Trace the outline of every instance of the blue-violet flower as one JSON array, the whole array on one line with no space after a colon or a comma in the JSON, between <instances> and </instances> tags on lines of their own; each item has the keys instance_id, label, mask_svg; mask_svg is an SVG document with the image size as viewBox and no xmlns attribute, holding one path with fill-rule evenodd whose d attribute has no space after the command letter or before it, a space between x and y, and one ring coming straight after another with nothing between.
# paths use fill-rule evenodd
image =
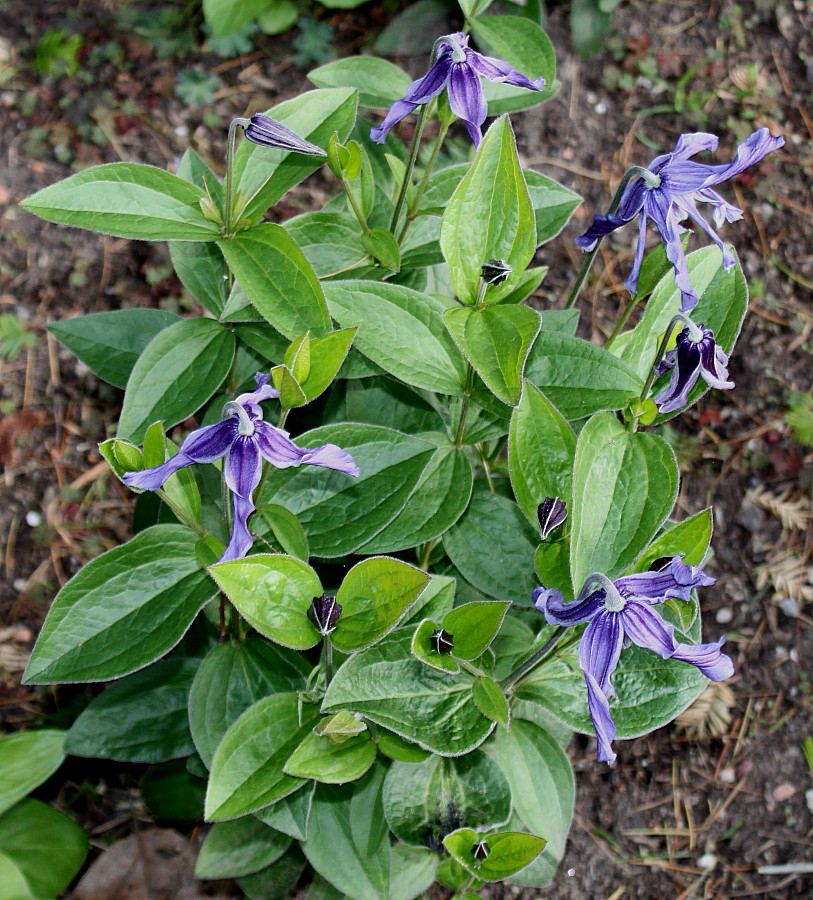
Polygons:
<instances>
[{"instance_id":1,"label":"blue-violet flower","mask_svg":"<svg viewBox=\"0 0 813 900\"><path fill-rule=\"evenodd\" d=\"M712 204L714 223L718 228L726 221L732 222L742 218L743 211L729 203L711 188L733 177L785 144L781 136L774 137L763 127L750 135L738 148L735 159L730 164L712 165L693 162L688 159L703 150L715 151L719 139L714 135L702 132L681 135L674 150L652 160L645 175L630 181L622 195L617 212L609 215L596 215L589 229L575 241L585 251L592 250L599 239L637 217L639 229L637 247L632 271L624 284L631 294L635 295L645 246L647 216L652 219L664 243L667 257L674 267L675 282L682 294L682 310L687 313L697 305L698 297L692 285L680 236L684 230L679 223L689 217L710 236L722 251L724 265L727 269L734 265L734 257L715 230L702 216L696 205L699 200Z\"/></svg>"},{"instance_id":2,"label":"blue-violet flower","mask_svg":"<svg viewBox=\"0 0 813 900\"><path fill-rule=\"evenodd\" d=\"M210 463L225 456L224 479L233 496L233 528L230 541L219 561L233 560L245 556L254 543L247 526L248 517L256 510L252 495L261 478L263 458L278 469L307 464L326 467L357 477L359 470L352 457L336 445L328 444L311 449L302 449L292 442L286 432L263 421L261 402L279 396L279 392L269 384L270 376L258 373L255 377L257 390L240 395L224 405L222 422L195 430L187 436L176 455L162 465L136 472L125 473L123 479L130 487L150 491L158 489L175 472L194 463Z\"/></svg>"},{"instance_id":3,"label":"blue-violet flower","mask_svg":"<svg viewBox=\"0 0 813 900\"><path fill-rule=\"evenodd\" d=\"M481 127L487 116L488 107L480 77L481 74L490 81L541 91L545 85L545 79L541 77L531 80L504 61L479 54L468 47L468 35L458 32L444 36L437 41L432 56L433 63L426 75L411 84L403 97L392 105L382 123L371 130L371 140L383 144L391 128L420 105L426 104L446 88L450 107L453 113L463 121L474 144L478 148L482 138Z\"/></svg>"},{"instance_id":4,"label":"blue-violet flower","mask_svg":"<svg viewBox=\"0 0 813 900\"><path fill-rule=\"evenodd\" d=\"M727 367L728 358L722 348L716 344L713 332L702 325L684 328L677 336L675 348L669 351L655 370L655 375L659 376L671 370L670 384L653 399L660 413L676 412L687 404L689 393L701 375L709 386L718 389L732 389L735 383L729 380Z\"/></svg>"},{"instance_id":5,"label":"blue-violet flower","mask_svg":"<svg viewBox=\"0 0 813 900\"><path fill-rule=\"evenodd\" d=\"M611 677L618 664L622 649L632 643L654 652L663 658L680 660L695 665L709 680L720 681L733 675L733 662L720 650L725 640L705 644L689 645L676 640L673 627L654 611L653 606L671 598L689 601L691 589L715 583L699 567L684 564L680 557L676 555L665 569L624 576L613 581L599 573L589 576L575 601L567 604L562 593L555 589L538 588L533 594L533 602L551 625L571 626L589 623L581 638L578 654L579 665L586 679L589 710L598 740L598 760L613 764L617 757L611 746L617 732L608 707L613 692Z\"/></svg>"},{"instance_id":6,"label":"blue-violet flower","mask_svg":"<svg viewBox=\"0 0 813 900\"><path fill-rule=\"evenodd\" d=\"M259 113L251 116L250 120L238 120L246 123L244 127L244 135L250 142L267 147L283 149L287 151L326 157L326 151L300 137L293 131L266 114Z\"/></svg>"}]
</instances>

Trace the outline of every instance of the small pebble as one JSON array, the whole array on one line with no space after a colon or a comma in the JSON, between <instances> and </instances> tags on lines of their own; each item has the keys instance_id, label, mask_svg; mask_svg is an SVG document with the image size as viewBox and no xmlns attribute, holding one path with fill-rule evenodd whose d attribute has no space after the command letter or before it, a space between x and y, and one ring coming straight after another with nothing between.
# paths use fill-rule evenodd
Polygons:
<instances>
[{"instance_id":1,"label":"small pebble","mask_svg":"<svg viewBox=\"0 0 813 900\"><path fill-rule=\"evenodd\" d=\"M570 877L574 877L576 873L576 869L571 868L567 870L567 876ZM813 795L813 791L807 793Z\"/></svg>"},{"instance_id":2,"label":"small pebble","mask_svg":"<svg viewBox=\"0 0 813 900\"><path fill-rule=\"evenodd\" d=\"M733 618L733 612L730 607L721 607L716 611L715 616L717 623L722 624L727 624L731 622Z\"/></svg>"},{"instance_id":3,"label":"small pebble","mask_svg":"<svg viewBox=\"0 0 813 900\"><path fill-rule=\"evenodd\" d=\"M788 616L792 618L797 618L799 614L799 607L797 602L793 599L789 597L782 597L777 600L777 603L781 610Z\"/></svg>"},{"instance_id":4,"label":"small pebble","mask_svg":"<svg viewBox=\"0 0 813 900\"><path fill-rule=\"evenodd\" d=\"M805 796L807 807L811 814L813 814L813 788L806 790Z\"/></svg>"},{"instance_id":5,"label":"small pebble","mask_svg":"<svg viewBox=\"0 0 813 900\"><path fill-rule=\"evenodd\" d=\"M733 768L729 767L725 767L720 773L719 779L722 783L727 784L733 784L736 779L736 774Z\"/></svg>"},{"instance_id":6,"label":"small pebble","mask_svg":"<svg viewBox=\"0 0 813 900\"><path fill-rule=\"evenodd\" d=\"M710 870L716 865L717 859L715 855L711 853L707 853L700 857L697 861L699 867L704 870Z\"/></svg>"},{"instance_id":7,"label":"small pebble","mask_svg":"<svg viewBox=\"0 0 813 900\"><path fill-rule=\"evenodd\" d=\"M173 129L173 133L176 137L183 138L188 136L189 132L188 127L183 124L179 124Z\"/></svg>"},{"instance_id":8,"label":"small pebble","mask_svg":"<svg viewBox=\"0 0 813 900\"><path fill-rule=\"evenodd\" d=\"M607 105L605 101L601 101L595 105L594 110L598 115L604 115L607 111Z\"/></svg>"},{"instance_id":9,"label":"small pebble","mask_svg":"<svg viewBox=\"0 0 813 900\"><path fill-rule=\"evenodd\" d=\"M784 783L775 788L772 794L774 800L778 802L782 802L791 798L796 792L796 787L789 783Z\"/></svg>"},{"instance_id":10,"label":"small pebble","mask_svg":"<svg viewBox=\"0 0 813 900\"><path fill-rule=\"evenodd\" d=\"M25 588L26 582L26 578L17 578L13 583L13 587L15 591L20 592Z\"/></svg>"},{"instance_id":11,"label":"small pebble","mask_svg":"<svg viewBox=\"0 0 813 900\"><path fill-rule=\"evenodd\" d=\"M38 511L32 510L27 512L25 518L27 525L33 528L39 526L42 522L42 516Z\"/></svg>"}]
</instances>

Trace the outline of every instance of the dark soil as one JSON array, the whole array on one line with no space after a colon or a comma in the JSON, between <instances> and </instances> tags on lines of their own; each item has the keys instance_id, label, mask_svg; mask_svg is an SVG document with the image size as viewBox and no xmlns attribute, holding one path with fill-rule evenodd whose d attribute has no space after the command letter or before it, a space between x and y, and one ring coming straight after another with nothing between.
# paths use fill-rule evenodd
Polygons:
<instances>
[{"instance_id":1,"label":"dark soil","mask_svg":"<svg viewBox=\"0 0 813 900\"><path fill-rule=\"evenodd\" d=\"M552 268L538 298L544 307L558 303L581 261L572 240L606 204L625 167L669 150L680 132L710 131L721 135L720 161L730 158L738 141L759 125L785 135L786 147L723 190L746 214L724 233L737 247L753 290L750 310L731 368L737 390L711 393L670 430L684 473L679 509L689 515L714 501L717 532L710 570L719 580L704 593L705 630L710 639L725 631L737 669L731 696L716 694L717 718L694 709L694 726L706 724L706 736L696 740L674 725L620 746L616 768L595 763L593 741L577 736L569 747L577 773L577 815L556 884L543 891L494 886L490 897L623 898L813 898L813 878L794 873L793 865L813 860L813 777L800 745L813 735L811 677L813 639L810 499L813 471L812 435L793 431L794 408L812 388L813 182L813 8L802 0L674 0L670 3L637 0L619 7L605 50L589 62L573 55L564 8L554 8L548 27L556 48L562 89L550 103L512 118L526 162L586 197L562 239L542 248L538 260ZM85 562L127 537L131 498L108 473L95 448L116 422L122 393L101 383L44 331L50 321L124 305L192 309L169 268L166 247L103 237L46 224L16 207L20 199L86 165L125 159L172 168L190 143L219 170L227 121L299 93L306 81L292 61L290 36L264 40L261 49L229 61L195 49L185 59L164 59L123 20L118 4L89 0L59 15L47 0L7 0L0 7L0 113L4 157L0 180L0 314L12 313L25 323L36 343L1 360L0 459L4 467L0 522L5 547L0 586L0 725L7 731L26 726L56 707L67 716L84 695L25 688L18 683L25 655L57 589ZM49 799L72 804L98 849L148 818L134 790L136 773L71 762L46 788ZM583 337L607 336L627 298L622 284L631 262L633 235L622 229L602 246L603 263L581 299ZM43 33L58 28L84 36L77 74L37 76L32 65L33 47ZM377 8L328 16L343 53L363 47L387 13ZM210 107L186 106L175 93L179 71L196 67L217 73L220 88ZM288 194L281 215L306 208L326 185L312 181ZM77 800L83 780L106 785L106 796ZM760 875L758 867L784 865L788 869ZM425 61L402 60L418 73Z\"/></svg>"}]
</instances>

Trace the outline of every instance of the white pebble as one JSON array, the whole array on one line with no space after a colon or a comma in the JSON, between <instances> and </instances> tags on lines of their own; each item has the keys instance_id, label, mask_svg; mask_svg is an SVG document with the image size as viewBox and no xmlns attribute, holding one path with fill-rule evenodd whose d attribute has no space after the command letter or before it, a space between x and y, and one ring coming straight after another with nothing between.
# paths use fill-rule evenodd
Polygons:
<instances>
[{"instance_id":1,"label":"white pebble","mask_svg":"<svg viewBox=\"0 0 813 900\"><path fill-rule=\"evenodd\" d=\"M707 853L700 857L697 861L700 868L704 870L710 870L716 865L717 859L715 855L711 853Z\"/></svg>"},{"instance_id":2,"label":"white pebble","mask_svg":"<svg viewBox=\"0 0 813 900\"><path fill-rule=\"evenodd\" d=\"M730 767L725 767L720 773L719 779L722 783L727 784L733 784L736 779L736 774L734 769Z\"/></svg>"},{"instance_id":3,"label":"white pebble","mask_svg":"<svg viewBox=\"0 0 813 900\"><path fill-rule=\"evenodd\" d=\"M187 126L183 124L179 124L173 129L173 133L176 137L183 138L188 136L189 130Z\"/></svg>"},{"instance_id":4,"label":"white pebble","mask_svg":"<svg viewBox=\"0 0 813 900\"><path fill-rule=\"evenodd\" d=\"M601 101L595 105L594 110L598 115L604 115L607 111L607 105L605 101Z\"/></svg>"},{"instance_id":5,"label":"white pebble","mask_svg":"<svg viewBox=\"0 0 813 900\"><path fill-rule=\"evenodd\" d=\"M799 614L799 605L795 600L789 597L782 597L777 600L777 603L781 610L788 616L792 618L797 618Z\"/></svg>"},{"instance_id":6,"label":"white pebble","mask_svg":"<svg viewBox=\"0 0 813 900\"><path fill-rule=\"evenodd\" d=\"M576 873L576 870L572 868L569 868L566 873L568 877L574 877ZM807 793L813 794L813 791L809 792Z\"/></svg>"},{"instance_id":7,"label":"white pebble","mask_svg":"<svg viewBox=\"0 0 813 900\"><path fill-rule=\"evenodd\" d=\"M25 518L27 525L33 528L39 526L42 522L42 515L38 511L32 510L27 512Z\"/></svg>"},{"instance_id":8,"label":"white pebble","mask_svg":"<svg viewBox=\"0 0 813 900\"><path fill-rule=\"evenodd\" d=\"M717 623L722 624L726 624L731 622L733 618L733 611L728 607L721 607L716 611L715 618Z\"/></svg>"},{"instance_id":9,"label":"white pebble","mask_svg":"<svg viewBox=\"0 0 813 900\"><path fill-rule=\"evenodd\" d=\"M805 797L807 806L812 815L813 813L813 788L806 790Z\"/></svg>"}]
</instances>

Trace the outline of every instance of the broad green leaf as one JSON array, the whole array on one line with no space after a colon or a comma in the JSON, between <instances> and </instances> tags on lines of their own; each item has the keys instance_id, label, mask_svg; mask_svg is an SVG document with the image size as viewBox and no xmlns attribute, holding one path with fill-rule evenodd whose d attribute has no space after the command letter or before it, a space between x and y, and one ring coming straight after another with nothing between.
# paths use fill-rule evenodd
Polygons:
<instances>
[{"instance_id":1,"label":"broad green leaf","mask_svg":"<svg viewBox=\"0 0 813 900\"><path fill-rule=\"evenodd\" d=\"M271 694L302 689L311 666L301 655L278 647L263 640L252 638L243 643L231 642L218 645L209 652L195 675L189 696L189 723L196 748L206 766L210 767L217 747L229 727L252 705Z\"/></svg>"},{"instance_id":2,"label":"broad green leaf","mask_svg":"<svg viewBox=\"0 0 813 900\"><path fill-rule=\"evenodd\" d=\"M706 555L711 539L713 524L712 510L710 507L669 528L653 540L627 572L643 572L651 569L658 560L676 555L683 555L683 561L689 565L701 565Z\"/></svg>"},{"instance_id":3,"label":"broad green leaf","mask_svg":"<svg viewBox=\"0 0 813 900\"><path fill-rule=\"evenodd\" d=\"M288 774L296 777L311 778L320 783L341 784L357 780L370 768L376 758L376 745L370 738L369 734L359 734L337 744L329 735L321 736L311 732L294 751L282 768Z\"/></svg>"},{"instance_id":4,"label":"broad green leaf","mask_svg":"<svg viewBox=\"0 0 813 900\"><path fill-rule=\"evenodd\" d=\"M530 307L501 305L487 307L483 309L465 308L450 308L444 313L443 320L455 342L489 388L504 402L515 407L521 397L523 368L532 344L540 328L539 315Z\"/></svg>"},{"instance_id":5,"label":"broad green leaf","mask_svg":"<svg viewBox=\"0 0 813 900\"><path fill-rule=\"evenodd\" d=\"M216 243L207 243L184 241L169 241L170 259L177 275L184 286L194 298L215 316L220 316L227 302L226 288L227 268L222 252Z\"/></svg>"},{"instance_id":6,"label":"broad green leaf","mask_svg":"<svg viewBox=\"0 0 813 900\"><path fill-rule=\"evenodd\" d=\"M320 166L324 160L318 157L266 148L244 140L235 155L235 190L249 200L241 215L255 222L291 188ZM355 90L342 88L310 91L272 107L266 113L293 131L302 138L324 148L333 132L337 132L341 141L346 140L356 118L357 94Z\"/></svg>"},{"instance_id":7,"label":"broad green leaf","mask_svg":"<svg viewBox=\"0 0 813 900\"><path fill-rule=\"evenodd\" d=\"M295 843L289 850L273 864L255 873L237 879L238 886L252 900L287 900L300 878L308 862ZM291 0L271 0L272 3L288 4Z\"/></svg>"},{"instance_id":8,"label":"broad green leaf","mask_svg":"<svg viewBox=\"0 0 813 900\"><path fill-rule=\"evenodd\" d=\"M498 601L476 601L455 607L444 617L442 625L445 630L452 634L454 641L453 654L460 659L473 660L482 655L489 646L499 630L510 603Z\"/></svg>"},{"instance_id":9,"label":"broad green leaf","mask_svg":"<svg viewBox=\"0 0 813 900\"><path fill-rule=\"evenodd\" d=\"M160 762L190 755L195 749L189 727L188 705L190 690L200 659L166 659L112 684L101 694L95 697L72 725L65 740L65 751L73 755L133 762Z\"/></svg>"},{"instance_id":10,"label":"broad green leaf","mask_svg":"<svg viewBox=\"0 0 813 900\"><path fill-rule=\"evenodd\" d=\"M257 17L257 23L261 31L268 35L274 35L281 34L294 26L299 15L299 11L291 0L265 0L263 12ZM250 896L254 896L248 889L244 888ZM297 881L295 877L290 886ZM286 869L285 876L289 875ZM304 860L301 866L304 867ZM278 877L275 873L274 878Z\"/></svg>"},{"instance_id":11,"label":"broad green leaf","mask_svg":"<svg viewBox=\"0 0 813 900\"><path fill-rule=\"evenodd\" d=\"M539 286L549 270L547 266L528 268L520 277L511 293L497 301L501 304L506 305L520 304L530 297Z\"/></svg>"},{"instance_id":12,"label":"broad green leaf","mask_svg":"<svg viewBox=\"0 0 813 900\"><path fill-rule=\"evenodd\" d=\"M423 432L441 432L444 428L444 423L439 413L419 394L406 386L386 376L374 376L337 383L331 392L330 403L326 416L328 422L351 421L393 428L408 434L417 434Z\"/></svg>"},{"instance_id":13,"label":"broad green leaf","mask_svg":"<svg viewBox=\"0 0 813 900\"><path fill-rule=\"evenodd\" d=\"M391 731L381 728L379 732L379 749L382 754L394 760L409 762L419 762L425 759L430 755L429 751L423 749L416 744L407 740Z\"/></svg>"},{"instance_id":14,"label":"broad green leaf","mask_svg":"<svg viewBox=\"0 0 813 900\"><path fill-rule=\"evenodd\" d=\"M439 653L433 644L432 637L440 630L440 626L429 618L420 622L413 635L410 649L413 656L426 665L438 671L454 674L460 671L460 666L457 660L449 653Z\"/></svg>"},{"instance_id":15,"label":"broad green leaf","mask_svg":"<svg viewBox=\"0 0 813 900\"><path fill-rule=\"evenodd\" d=\"M219 36L231 34L242 29L263 12L266 5L266 0L242 0L237 4L229 0L203 0L203 12L206 23L214 35Z\"/></svg>"},{"instance_id":16,"label":"broad green leaf","mask_svg":"<svg viewBox=\"0 0 813 900\"><path fill-rule=\"evenodd\" d=\"M524 828L547 841L545 849L530 866L512 879L516 883L543 886L551 881L564 854L565 845L573 813L575 787L572 767L566 754L553 738L537 725L515 717L509 729L498 729L486 750L500 766L510 785L514 812Z\"/></svg>"},{"instance_id":17,"label":"broad green leaf","mask_svg":"<svg viewBox=\"0 0 813 900\"><path fill-rule=\"evenodd\" d=\"M267 697L250 707L227 731L214 756L206 798L206 820L232 819L267 806L297 789L305 780L283 774L282 766L313 726L317 713L314 707L303 708L301 718L298 696L292 693L282 693Z\"/></svg>"},{"instance_id":18,"label":"broad green leaf","mask_svg":"<svg viewBox=\"0 0 813 900\"><path fill-rule=\"evenodd\" d=\"M153 338L139 357L128 380L124 403L118 426L118 436L140 442L150 424L161 419L168 428L183 421L198 410L218 390L228 374L235 353L235 338L231 331L211 319L198 318L180 321L164 329Z\"/></svg>"},{"instance_id":19,"label":"broad green leaf","mask_svg":"<svg viewBox=\"0 0 813 900\"><path fill-rule=\"evenodd\" d=\"M277 542L285 553L307 563L309 552L307 538L302 527L294 515L284 507L268 503L263 509L263 517L270 527Z\"/></svg>"},{"instance_id":20,"label":"broad green leaf","mask_svg":"<svg viewBox=\"0 0 813 900\"><path fill-rule=\"evenodd\" d=\"M363 56L356 56L345 59L337 60L317 68L308 73L308 78L319 88L356 88L359 92L359 105L374 108L386 108L403 97L411 82L410 77L401 69L389 61L375 57Z\"/></svg>"},{"instance_id":21,"label":"broad green leaf","mask_svg":"<svg viewBox=\"0 0 813 900\"><path fill-rule=\"evenodd\" d=\"M66 732L53 729L43 729L34 731L18 732L0 738L0 770L3 774L0 783L0 814L3 813L48 779L61 765L65 756L63 748Z\"/></svg>"},{"instance_id":22,"label":"broad green leaf","mask_svg":"<svg viewBox=\"0 0 813 900\"><path fill-rule=\"evenodd\" d=\"M179 641L198 612L214 592L215 586L201 567L196 554L197 534L179 525L157 525L145 529L127 543L111 550L87 564L59 592L44 624L24 677L28 684L108 680L126 675L162 656Z\"/></svg>"},{"instance_id":23,"label":"broad green leaf","mask_svg":"<svg viewBox=\"0 0 813 900\"><path fill-rule=\"evenodd\" d=\"M410 655L412 627L396 631L367 649L355 654L337 671L324 697L323 712L347 709L360 714L433 752L443 756L458 756L469 752L481 743L493 729L493 723L478 712L471 697L473 677L464 671L455 676L442 674L427 667Z\"/></svg>"},{"instance_id":24,"label":"broad green leaf","mask_svg":"<svg viewBox=\"0 0 813 900\"><path fill-rule=\"evenodd\" d=\"M178 759L150 766L138 785L141 796L149 812L157 819L180 820L199 820L203 814L205 790L206 783L203 779L191 773L186 760Z\"/></svg>"},{"instance_id":25,"label":"broad green leaf","mask_svg":"<svg viewBox=\"0 0 813 900\"><path fill-rule=\"evenodd\" d=\"M167 327L180 321L180 317L167 311L150 309L122 309L114 311L90 314L50 324L47 329L53 334L98 376L119 388L124 388L139 356L155 336Z\"/></svg>"},{"instance_id":26,"label":"broad green leaf","mask_svg":"<svg viewBox=\"0 0 813 900\"><path fill-rule=\"evenodd\" d=\"M442 317L444 306L438 300L405 287L380 282L348 281L326 283L325 289L332 316L344 327L360 326L354 344L369 359L408 384L445 394L461 394L465 381L465 361L444 327Z\"/></svg>"},{"instance_id":27,"label":"broad green leaf","mask_svg":"<svg viewBox=\"0 0 813 900\"><path fill-rule=\"evenodd\" d=\"M622 408L643 389L643 380L625 364L612 354L586 341L558 332L542 330L538 335L530 352L525 367L525 377L539 388L567 420L579 419L601 410Z\"/></svg>"},{"instance_id":28,"label":"broad green leaf","mask_svg":"<svg viewBox=\"0 0 813 900\"><path fill-rule=\"evenodd\" d=\"M545 243L557 236L568 222L572 214L582 201L580 196L557 182L533 170L525 169L524 174L534 211L538 245Z\"/></svg>"},{"instance_id":29,"label":"broad green leaf","mask_svg":"<svg viewBox=\"0 0 813 900\"><path fill-rule=\"evenodd\" d=\"M515 874L530 864L545 847L545 840L534 835L518 832L502 832L487 836L488 856L483 860L477 860L471 851L480 837L473 829L464 828L456 831L444 838L443 843L451 855L475 877L483 881L499 881Z\"/></svg>"},{"instance_id":30,"label":"broad green leaf","mask_svg":"<svg viewBox=\"0 0 813 900\"><path fill-rule=\"evenodd\" d=\"M320 634L307 616L312 599L322 595L323 589L315 571L301 560L280 554L255 554L245 558L222 562L210 568L211 575L239 612L257 631L283 646L300 650L308 649L320 641Z\"/></svg>"},{"instance_id":31,"label":"broad green leaf","mask_svg":"<svg viewBox=\"0 0 813 900\"><path fill-rule=\"evenodd\" d=\"M331 332L323 338L312 338L311 343L311 361L309 374L301 383L302 389L309 402L321 395L330 385L336 377L346 357L357 332L357 328L348 328Z\"/></svg>"},{"instance_id":32,"label":"broad green leaf","mask_svg":"<svg viewBox=\"0 0 813 900\"><path fill-rule=\"evenodd\" d=\"M0 817L0 855L11 862L20 875L27 889L23 894L18 893L16 873L7 880L0 864L0 895L6 900L17 900L21 898L53 898L61 894L68 886L81 867L88 852L88 839L83 829L64 813L37 800L28 798L19 803Z\"/></svg>"},{"instance_id":33,"label":"broad green leaf","mask_svg":"<svg viewBox=\"0 0 813 900\"><path fill-rule=\"evenodd\" d=\"M473 474L469 458L464 450L447 443L439 447L427 465L415 490L398 516L369 542L359 549L364 554L398 551L417 546L442 534L458 520L468 505L473 483Z\"/></svg>"},{"instance_id":34,"label":"broad green leaf","mask_svg":"<svg viewBox=\"0 0 813 900\"><path fill-rule=\"evenodd\" d=\"M455 291L461 302L473 304L477 296L481 265L493 258L505 260L515 270L502 284L491 286L486 295L487 302L494 302L510 292L533 257L536 245L536 234L533 209L518 158L513 134L508 118L500 118L492 125L483 140L473 164L454 192L443 215L441 233L441 248L449 267Z\"/></svg>"},{"instance_id":35,"label":"broad green leaf","mask_svg":"<svg viewBox=\"0 0 813 900\"><path fill-rule=\"evenodd\" d=\"M599 572L613 578L621 574L638 556L667 517L675 502L679 477L674 452L660 436L641 432L631 433L610 413L599 413L589 421L579 435L575 457L571 517L571 569L574 594L578 592L589 574Z\"/></svg>"},{"instance_id":36,"label":"broad green leaf","mask_svg":"<svg viewBox=\"0 0 813 900\"><path fill-rule=\"evenodd\" d=\"M307 836L313 797L316 784L311 781L273 804L253 813L257 818L274 828L299 840L304 840Z\"/></svg>"},{"instance_id":37,"label":"broad green leaf","mask_svg":"<svg viewBox=\"0 0 813 900\"><path fill-rule=\"evenodd\" d=\"M438 854L426 847L418 848L396 843L391 849L391 878L390 897L394 900L412 900L416 898L426 896L426 892L434 882L439 860Z\"/></svg>"},{"instance_id":38,"label":"broad green leaf","mask_svg":"<svg viewBox=\"0 0 813 900\"><path fill-rule=\"evenodd\" d=\"M369 233L362 235L362 242L373 258L383 266L395 271L400 270L401 260L400 247L391 232L384 228L373 228Z\"/></svg>"},{"instance_id":39,"label":"broad green leaf","mask_svg":"<svg viewBox=\"0 0 813 900\"><path fill-rule=\"evenodd\" d=\"M92 167L40 190L19 204L28 211L49 221L87 229L130 239L211 241L219 239L219 226L205 218L199 204L207 196L201 189L185 180L155 167L131 163L119 162Z\"/></svg>"},{"instance_id":40,"label":"broad green leaf","mask_svg":"<svg viewBox=\"0 0 813 900\"><path fill-rule=\"evenodd\" d=\"M314 728L314 735L331 735L333 740L340 744L349 735L358 734L366 730L366 726L362 719L347 711L343 710L333 715L321 719Z\"/></svg>"},{"instance_id":41,"label":"broad green leaf","mask_svg":"<svg viewBox=\"0 0 813 900\"><path fill-rule=\"evenodd\" d=\"M230 267L257 311L275 328L291 340L310 330L315 337L323 337L330 329L330 320L322 288L312 267L294 240L282 226L271 223L264 223L220 242L220 247Z\"/></svg>"},{"instance_id":42,"label":"broad green leaf","mask_svg":"<svg viewBox=\"0 0 813 900\"><path fill-rule=\"evenodd\" d=\"M312 448L329 442L336 444L352 455L362 474L356 479L342 473L309 467L272 470L257 503L260 513L265 503L282 504L296 516L307 533L311 554L318 557L343 556L364 545L400 512L419 480L422 472L435 448L428 442L385 428L359 424L348 423L321 427L299 436L295 441L300 447Z\"/></svg>"},{"instance_id":43,"label":"broad green leaf","mask_svg":"<svg viewBox=\"0 0 813 900\"><path fill-rule=\"evenodd\" d=\"M399 622L427 584L430 577L423 571L399 560L388 557L376 557L359 562L346 575L336 594L336 601L342 608L337 627L330 637L331 643L343 653L351 653L367 647L391 631Z\"/></svg>"},{"instance_id":44,"label":"broad green leaf","mask_svg":"<svg viewBox=\"0 0 813 900\"><path fill-rule=\"evenodd\" d=\"M499 724L507 727L510 720L510 709L507 699L497 683L490 677L484 676L478 678L473 687L473 698L479 710L486 716Z\"/></svg>"},{"instance_id":45,"label":"broad green leaf","mask_svg":"<svg viewBox=\"0 0 813 900\"><path fill-rule=\"evenodd\" d=\"M574 337L577 329L580 317L580 313L578 309L563 309L561 310L544 310L539 313L542 323L542 329L546 331L560 332L570 337Z\"/></svg>"},{"instance_id":46,"label":"broad green leaf","mask_svg":"<svg viewBox=\"0 0 813 900\"><path fill-rule=\"evenodd\" d=\"M220 204L223 192L221 182L204 160L192 148L187 148L184 152L178 165L176 173L178 177L195 185L204 191L213 201L216 205Z\"/></svg>"},{"instance_id":47,"label":"broad green leaf","mask_svg":"<svg viewBox=\"0 0 813 900\"><path fill-rule=\"evenodd\" d=\"M453 607L456 584L456 578L439 575L433 575L416 603L409 612L406 623L416 623L427 617L431 618L439 623L443 618Z\"/></svg>"},{"instance_id":48,"label":"broad green leaf","mask_svg":"<svg viewBox=\"0 0 813 900\"><path fill-rule=\"evenodd\" d=\"M476 750L470 754L452 759L433 756L419 763L396 762L389 767L383 790L383 806L388 825L398 839L412 845L425 846L430 840L439 843L450 828L460 824L483 829L498 826L508 821L511 813L511 793L505 776L498 765L482 751Z\"/></svg>"},{"instance_id":49,"label":"broad green leaf","mask_svg":"<svg viewBox=\"0 0 813 900\"><path fill-rule=\"evenodd\" d=\"M253 816L245 816L232 821L220 822L213 825L201 847L195 868L195 877L202 879L232 878L257 872L273 863L282 856L291 844L291 837L268 826Z\"/></svg>"},{"instance_id":50,"label":"broad green leaf","mask_svg":"<svg viewBox=\"0 0 813 900\"><path fill-rule=\"evenodd\" d=\"M559 498L569 505L571 496L572 472L576 441L573 430L561 414L537 387L526 380L519 404L512 415L509 434L508 461L512 487L517 501L534 528L538 527L537 507L546 497Z\"/></svg>"},{"instance_id":51,"label":"broad green leaf","mask_svg":"<svg viewBox=\"0 0 813 900\"><path fill-rule=\"evenodd\" d=\"M348 213L319 211L302 214L284 222L284 228L294 239L320 278L327 277L360 262L368 253L362 242L358 222Z\"/></svg>"},{"instance_id":52,"label":"broad green leaf","mask_svg":"<svg viewBox=\"0 0 813 900\"><path fill-rule=\"evenodd\" d=\"M360 780L343 787L318 785L315 793L308 839L303 842L302 849L313 868L341 891L349 894L355 900L381 900L390 896L390 841L382 809L381 790L385 769L379 762Z\"/></svg>"},{"instance_id":53,"label":"broad green leaf","mask_svg":"<svg viewBox=\"0 0 813 900\"><path fill-rule=\"evenodd\" d=\"M532 591L538 586L533 567L534 552L538 541L536 532L530 527L521 510L513 501L501 496L475 490L468 510L443 537L444 548L454 564L471 584L484 593L497 599L528 605Z\"/></svg>"},{"instance_id":54,"label":"broad green leaf","mask_svg":"<svg viewBox=\"0 0 813 900\"><path fill-rule=\"evenodd\" d=\"M12 859L0 851L0 884L3 885L9 900L32 900L32 896L29 891L29 887L21 870Z\"/></svg>"}]
</instances>

